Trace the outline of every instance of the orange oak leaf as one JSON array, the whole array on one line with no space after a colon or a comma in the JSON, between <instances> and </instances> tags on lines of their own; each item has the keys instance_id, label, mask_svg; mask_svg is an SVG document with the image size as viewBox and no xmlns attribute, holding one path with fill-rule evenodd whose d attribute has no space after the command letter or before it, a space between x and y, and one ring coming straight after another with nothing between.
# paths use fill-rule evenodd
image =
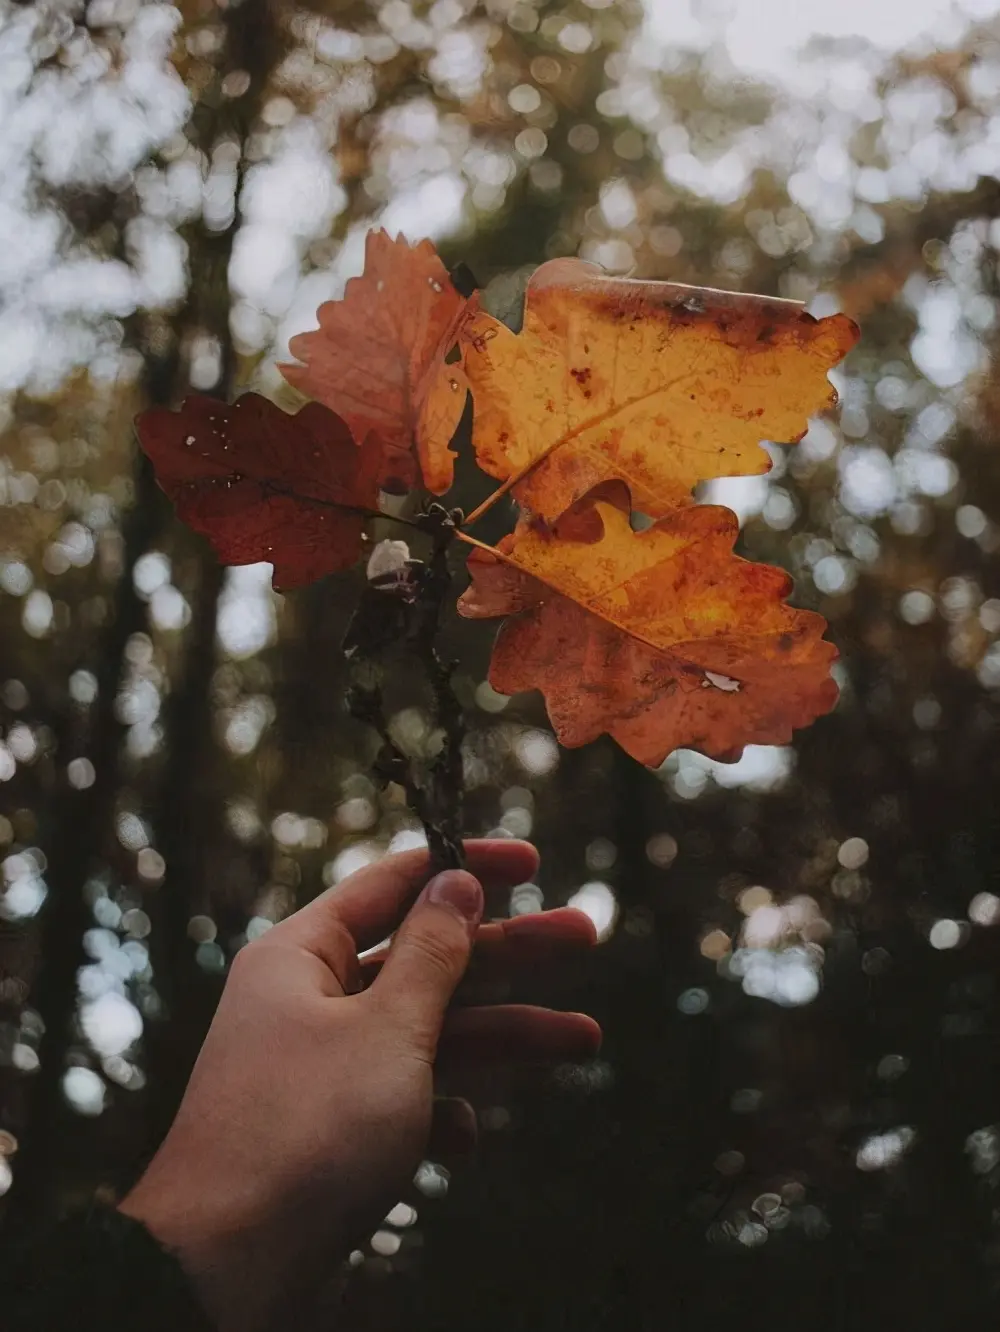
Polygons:
<instances>
[{"instance_id":1,"label":"orange oak leaf","mask_svg":"<svg viewBox=\"0 0 1000 1332\"><path fill-rule=\"evenodd\" d=\"M317 313L320 328L294 336L289 343L291 353L304 363L279 367L290 384L343 416L358 443L373 434L381 450L380 483L389 490L419 483L439 495L451 486L454 455L448 445L458 425L466 399L466 386L459 366L445 366L444 357L455 342L460 323L479 306L477 297L466 298L454 287L432 244L427 239L414 246L379 229L367 234L364 274L348 280L342 300L323 303Z\"/></svg>"},{"instance_id":2,"label":"orange oak leaf","mask_svg":"<svg viewBox=\"0 0 1000 1332\"><path fill-rule=\"evenodd\" d=\"M293 588L352 565L359 555L366 510L376 510L378 454L370 444L359 448L345 423L321 404L309 404L292 416L259 395L247 392L232 404L197 394L186 399L178 411L151 409L136 417L138 441L152 462L159 484L187 524L208 538L220 560L228 566L271 561L275 588Z\"/></svg>"},{"instance_id":3,"label":"orange oak leaf","mask_svg":"<svg viewBox=\"0 0 1000 1332\"><path fill-rule=\"evenodd\" d=\"M772 465L760 441L796 442L807 430L807 418L837 401L827 373L855 344L860 330L843 314L816 320L798 302L605 276L596 266L577 259L556 259L537 268L527 288L523 329L518 335L483 311L472 311L458 332L463 366L474 400L473 443L480 466L497 480L516 483L513 494L528 510L553 520L596 485L613 478L627 483L637 510L658 518L689 499L696 483L722 476L760 474ZM455 381L453 366L439 370L440 385Z\"/></svg>"},{"instance_id":4,"label":"orange oak leaf","mask_svg":"<svg viewBox=\"0 0 1000 1332\"><path fill-rule=\"evenodd\" d=\"M605 500L587 499L551 528L526 521L492 553L480 547L468 557L472 583L459 600L459 612L472 619L507 615L494 647L489 674L490 685L505 695L536 688L543 693L554 730L563 746L578 747L607 732L638 761L654 767L677 747L693 748L715 758L734 759L746 744L787 744L794 728L806 725L835 705L838 690L829 673L837 650L822 638L826 622L816 613L791 608L784 601L792 583L785 571L743 560L732 553L738 529L736 517L724 507L693 505L677 510L641 534L631 530L627 509Z\"/></svg>"}]
</instances>

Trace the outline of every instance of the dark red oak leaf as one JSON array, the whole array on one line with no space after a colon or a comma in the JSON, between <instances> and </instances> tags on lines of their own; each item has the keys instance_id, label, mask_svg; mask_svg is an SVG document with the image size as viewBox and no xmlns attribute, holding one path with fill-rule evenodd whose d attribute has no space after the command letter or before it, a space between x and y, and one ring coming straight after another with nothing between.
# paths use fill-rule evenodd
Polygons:
<instances>
[{"instance_id":1,"label":"dark red oak leaf","mask_svg":"<svg viewBox=\"0 0 1000 1332\"><path fill-rule=\"evenodd\" d=\"M135 419L139 443L153 464L157 480L185 523L208 538L222 564L243 565L267 560L274 566L273 580L276 590L298 587L353 564L359 555L366 511L376 511L378 455L373 447L356 445L347 424L327 408L313 402L291 416L260 395L248 392L231 404L200 394L187 398L178 410L150 409Z\"/></svg>"}]
</instances>

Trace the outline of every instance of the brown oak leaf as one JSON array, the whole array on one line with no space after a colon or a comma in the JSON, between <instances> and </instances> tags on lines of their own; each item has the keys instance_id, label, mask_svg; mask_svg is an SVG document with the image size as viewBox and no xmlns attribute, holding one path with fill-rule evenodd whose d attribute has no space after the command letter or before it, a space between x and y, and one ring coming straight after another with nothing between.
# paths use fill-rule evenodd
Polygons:
<instances>
[{"instance_id":1,"label":"brown oak leaf","mask_svg":"<svg viewBox=\"0 0 1000 1332\"><path fill-rule=\"evenodd\" d=\"M827 373L857 342L858 327L843 314L816 320L797 302L647 281L607 277L595 266L577 259L556 259L537 268L527 287L523 329L518 335L483 311L472 311L459 330L462 364L475 400L473 442L480 467L502 482L523 475L513 494L531 512L552 521L599 483L618 478L629 486L636 509L656 518L690 501L693 486L719 476L762 474L772 465L760 441L795 442L806 432L809 417L837 401ZM440 391L455 380L455 366L439 369Z\"/></svg>"},{"instance_id":2,"label":"brown oak leaf","mask_svg":"<svg viewBox=\"0 0 1000 1332\"><path fill-rule=\"evenodd\" d=\"M580 746L607 732L638 761L656 767L677 747L693 748L713 758L736 758L746 744L787 744L794 730L833 708L838 692L829 672L837 650L822 638L826 625L821 615L786 605L792 581L783 570L742 560L732 552L739 525L731 511L717 506L686 505L641 533L632 531L626 504L590 498L568 512L553 529L527 520L493 552L475 548L469 558L471 585L459 600L460 613L473 619L506 615L493 651L488 680L502 694L540 689L558 740L567 747Z\"/></svg>"},{"instance_id":3,"label":"brown oak leaf","mask_svg":"<svg viewBox=\"0 0 1000 1332\"><path fill-rule=\"evenodd\" d=\"M136 428L140 444L152 462L159 484L174 504L181 519L208 538L221 562L231 565L270 561L275 588L295 588L353 564L359 555L366 511L377 509L377 451L369 444L359 448L346 424L321 404L310 404L291 416L260 395L247 393L231 404L199 394L186 399L178 411L151 409L137 416Z\"/></svg>"},{"instance_id":4,"label":"brown oak leaf","mask_svg":"<svg viewBox=\"0 0 1000 1332\"><path fill-rule=\"evenodd\" d=\"M289 343L291 353L304 363L279 367L291 385L343 416L359 444L370 434L377 440L381 455L379 481L385 489L407 488L420 482L434 494L442 494L452 483L454 453L447 447L458 425L466 399L466 385L459 366L445 366L444 357L455 342L460 323L478 307L477 297L466 298L457 291L432 244L425 240L411 246L402 236L393 240L380 229L367 234L364 274L348 280L342 299L321 304L317 313L320 328L294 336Z\"/></svg>"}]
</instances>

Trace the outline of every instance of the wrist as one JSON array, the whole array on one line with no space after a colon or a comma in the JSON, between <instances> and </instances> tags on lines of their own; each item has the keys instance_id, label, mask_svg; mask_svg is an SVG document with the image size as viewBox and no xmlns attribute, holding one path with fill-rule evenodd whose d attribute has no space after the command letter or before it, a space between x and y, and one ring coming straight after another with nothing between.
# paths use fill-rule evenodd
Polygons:
<instances>
[{"instance_id":1,"label":"wrist","mask_svg":"<svg viewBox=\"0 0 1000 1332\"><path fill-rule=\"evenodd\" d=\"M119 1212L143 1225L153 1238L176 1258L204 1308L220 1332L261 1332L267 1325L273 1302L267 1281L268 1267L254 1242L254 1226L238 1198L221 1196L210 1187L208 1171L192 1186L156 1161L118 1206Z\"/></svg>"}]
</instances>

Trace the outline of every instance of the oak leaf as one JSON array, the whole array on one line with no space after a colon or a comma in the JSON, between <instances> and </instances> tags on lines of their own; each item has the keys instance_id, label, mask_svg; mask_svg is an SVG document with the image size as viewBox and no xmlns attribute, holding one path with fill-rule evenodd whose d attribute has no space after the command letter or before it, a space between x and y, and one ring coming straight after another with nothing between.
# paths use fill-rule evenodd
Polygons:
<instances>
[{"instance_id":1,"label":"oak leaf","mask_svg":"<svg viewBox=\"0 0 1000 1332\"><path fill-rule=\"evenodd\" d=\"M537 268L527 287L523 329L518 335L483 311L472 311L458 331L462 362L474 399L473 443L480 467L498 480L509 481L529 469L513 490L516 498L535 514L552 521L599 483L615 478L628 484L635 509L656 518L689 501L695 484L720 476L762 474L772 463L759 441L796 442L806 432L809 417L837 400L826 374L858 340L858 327L843 314L816 320L796 302L670 284L608 277L593 265L577 259L556 259ZM454 366L439 370L440 385L455 382Z\"/></svg>"},{"instance_id":2,"label":"oak leaf","mask_svg":"<svg viewBox=\"0 0 1000 1332\"><path fill-rule=\"evenodd\" d=\"M304 363L279 367L291 385L340 414L360 445L369 434L376 438L381 454L379 481L385 489L407 488L421 482L434 494L441 494L451 486L454 454L447 448L462 416L466 395L460 368L445 365L444 357L455 342L460 323L477 308L477 297L467 298L456 289L432 244L427 239L414 246L379 229L367 235L364 272L347 282L342 300L323 303L318 310L319 328L290 338L290 352Z\"/></svg>"},{"instance_id":3,"label":"oak leaf","mask_svg":"<svg viewBox=\"0 0 1000 1332\"><path fill-rule=\"evenodd\" d=\"M275 588L293 588L354 564L359 554L366 511L376 510L378 454L370 444L359 448L346 424L325 407L312 403L291 416L260 395L248 392L231 404L200 394L187 398L178 411L151 409L137 416L136 428L141 446L153 464L158 483L176 507L180 519L208 538L222 563L236 566L265 560L273 564Z\"/></svg>"},{"instance_id":4,"label":"oak leaf","mask_svg":"<svg viewBox=\"0 0 1000 1332\"><path fill-rule=\"evenodd\" d=\"M526 521L493 552L475 548L468 559L472 583L459 600L459 612L472 619L508 615L496 640L489 672L490 685L503 694L540 689L558 740L568 748L584 745L606 731L638 761L654 767L676 748L693 748L715 758L734 759L747 743L779 744L834 706L838 691L828 672L837 650L822 638L826 622L816 613L791 608L784 602L792 583L785 571L741 559L732 552L739 525L731 511L717 506L687 505L639 534L631 529L627 506L589 498L572 510L552 529Z\"/></svg>"}]
</instances>

